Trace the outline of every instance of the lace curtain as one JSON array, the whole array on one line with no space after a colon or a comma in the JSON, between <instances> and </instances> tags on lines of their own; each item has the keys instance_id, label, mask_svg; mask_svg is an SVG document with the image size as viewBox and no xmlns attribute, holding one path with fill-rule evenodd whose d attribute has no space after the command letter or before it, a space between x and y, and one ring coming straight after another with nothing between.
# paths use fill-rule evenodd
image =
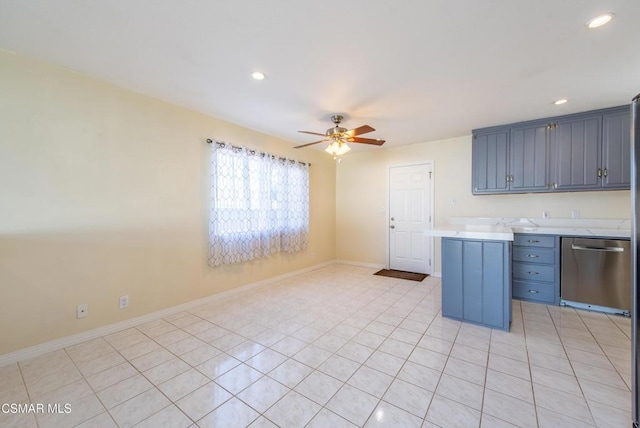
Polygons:
<instances>
[{"instance_id":1,"label":"lace curtain","mask_svg":"<svg viewBox=\"0 0 640 428\"><path fill-rule=\"evenodd\" d=\"M213 266L247 261L282 251L293 252L306 249L308 241L309 207L309 165L303 163L222 143L212 142L212 184L210 217L209 264Z\"/></svg>"}]
</instances>

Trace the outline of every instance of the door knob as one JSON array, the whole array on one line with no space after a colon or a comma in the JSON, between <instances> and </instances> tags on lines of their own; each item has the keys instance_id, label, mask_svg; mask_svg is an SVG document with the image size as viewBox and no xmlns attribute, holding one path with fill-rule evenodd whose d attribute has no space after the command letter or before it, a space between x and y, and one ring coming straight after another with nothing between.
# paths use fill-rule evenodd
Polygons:
<instances>
[{"instance_id":1,"label":"door knob","mask_svg":"<svg viewBox=\"0 0 640 428\"><path fill-rule=\"evenodd\" d=\"M390 220L393 221L395 220L394 217L391 217Z\"/></svg>"},{"instance_id":2,"label":"door knob","mask_svg":"<svg viewBox=\"0 0 640 428\"><path fill-rule=\"evenodd\" d=\"M393 229L396 227L394 225L390 225L390 228Z\"/></svg>"}]
</instances>

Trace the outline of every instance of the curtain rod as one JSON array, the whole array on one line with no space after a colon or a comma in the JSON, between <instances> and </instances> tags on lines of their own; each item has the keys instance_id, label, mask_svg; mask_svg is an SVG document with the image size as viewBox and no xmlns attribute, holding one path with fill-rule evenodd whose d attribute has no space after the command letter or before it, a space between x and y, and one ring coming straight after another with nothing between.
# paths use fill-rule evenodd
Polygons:
<instances>
[{"instance_id":1,"label":"curtain rod","mask_svg":"<svg viewBox=\"0 0 640 428\"><path fill-rule=\"evenodd\" d=\"M259 154L263 156L267 155L273 158L277 158L280 160L284 161L288 160L294 163L298 163L305 166L311 166L311 163L293 160L294 159L288 159L284 157L280 157L264 152L257 152L256 150L246 149L251 155ZM214 140L207 138L206 142L209 144L215 143L220 147L224 147L228 145L233 149L240 150L244 147L232 145L228 143Z\"/></svg>"}]
</instances>

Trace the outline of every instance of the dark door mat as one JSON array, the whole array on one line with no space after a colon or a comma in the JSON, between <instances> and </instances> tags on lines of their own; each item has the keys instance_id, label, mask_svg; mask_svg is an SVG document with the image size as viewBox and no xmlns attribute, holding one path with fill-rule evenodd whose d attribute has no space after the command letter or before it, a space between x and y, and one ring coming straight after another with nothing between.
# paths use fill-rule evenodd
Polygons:
<instances>
[{"instance_id":1,"label":"dark door mat","mask_svg":"<svg viewBox=\"0 0 640 428\"><path fill-rule=\"evenodd\" d=\"M395 270L383 269L373 274L375 275L403 279L421 282L428 276L428 274L424 274Z\"/></svg>"}]
</instances>

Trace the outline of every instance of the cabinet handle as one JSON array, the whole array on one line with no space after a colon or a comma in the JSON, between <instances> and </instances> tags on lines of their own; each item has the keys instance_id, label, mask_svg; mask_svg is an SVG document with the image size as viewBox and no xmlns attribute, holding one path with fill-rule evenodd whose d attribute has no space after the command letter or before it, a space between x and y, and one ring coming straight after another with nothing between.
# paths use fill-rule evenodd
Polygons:
<instances>
[{"instance_id":1,"label":"cabinet handle","mask_svg":"<svg viewBox=\"0 0 640 428\"><path fill-rule=\"evenodd\" d=\"M607 178L607 168L604 168L603 173L604 178Z\"/></svg>"},{"instance_id":2,"label":"cabinet handle","mask_svg":"<svg viewBox=\"0 0 640 428\"><path fill-rule=\"evenodd\" d=\"M537 240L527 240L528 243L538 243L541 241Z\"/></svg>"},{"instance_id":3,"label":"cabinet handle","mask_svg":"<svg viewBox=\"0 0 640 428\"><path fill-rule=\"evenodd\" d=\"M534 294L539 294L539 291L535 290L528 290L529 293Z\"/></svg>"},{"instance_id":4,"label":"cabinet handle","mask_svg":"<svg viewBox=\"0 0 640 428\"><path fill-rule=\"evenodd\" d=\"M540 273L538 272L532 271L528 271L527 274L533 275L537 275Z\"/></svg>"},{"instance_id":5,"label":"cabinet handle","mask_svg":"<svg viewBox=\"0 0 640 428\"><path fill-rule=\"evenodd\" d=\"M603 169L599 168L597 170L597 177L600 178L602 177L602 170Z\"/></svg>"},{"instance_id":6,"label":"cabinet handle","mask_svg":"<svg viewBox=\"0 0 640 428\"><path fill-rule=\"evenodd\" d=\"M534 255L530 254L526 256L529 258L537 258L540 256L536 255Z\"/></svg>"}]
</instances>

